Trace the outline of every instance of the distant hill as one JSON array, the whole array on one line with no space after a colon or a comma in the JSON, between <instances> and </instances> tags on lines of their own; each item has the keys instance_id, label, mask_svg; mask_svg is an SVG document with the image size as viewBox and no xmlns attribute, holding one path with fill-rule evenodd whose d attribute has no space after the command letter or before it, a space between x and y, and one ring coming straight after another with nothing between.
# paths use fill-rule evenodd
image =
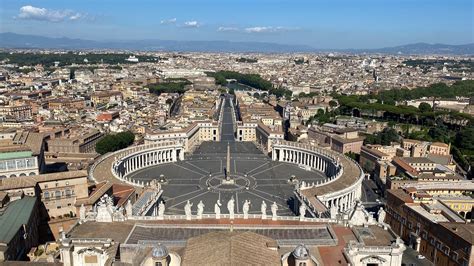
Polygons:
<instances>
[{"instance_id":1,"label":"distant hill","mask_svg":"<svg viewBox=\"0 0 474 266\"><path fill-rule=\"evenodd\" d=\"M272 43L256 42L241 42L219 41L184 41L162 40L144 40L122 41L98 41L64 38L54 38L31 35L26 35L11 33L0 33L0 48L14 48L65 49L120 49L129 50L158 51L184 51L207 52L310 52L314 50L312 47L301 45L289 45Z\"/></svg>"},{"instance_id":2,"label":"distant hill","mask_svg":"<svg viewBox=\"0 0 474 266\"><path fill-rule=\"evenodd\" d=\"M388 47L384 48L367 50L369 51L381 53L396 54L442 54L465 55L470 55L474 54L474 43L459 45L436 44L420 43L416 43L414 44L410 44L392 47Z\"/></svg>"},{"instance_id":3,"label":"distant hill","mask_svg":"<svg viewBox=\"0 0 474 266\"><path fill-rule=\"evenodd\" d=\"M461 45L433 44L423 43L409 44L400 46L375 49L319 49L304 45L292 45L263 42L243 42L221 41L179 41L154 39L146 40L120 41L98 41L68 38L64 37L60 38L55 38L32 35L26 35L7 32L8 33L0 33L0 48L46 49L64 49L68 50L83 49L106 49L129 50L158 51L223 52L257 52L272 53L295 52L336 52L359 53L410 54L433 54L470 55L474 54L474 43Z\"/></svg>"}]
</instances>

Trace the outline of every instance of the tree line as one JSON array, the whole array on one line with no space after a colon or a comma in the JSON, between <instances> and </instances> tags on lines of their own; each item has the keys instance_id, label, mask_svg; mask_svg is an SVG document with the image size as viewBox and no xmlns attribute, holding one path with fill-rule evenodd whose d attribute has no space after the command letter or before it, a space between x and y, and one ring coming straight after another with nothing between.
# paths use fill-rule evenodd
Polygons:
<instances>
[{"instance_id":1,"label":"tree line","mask_svg":"<svg viewBox=\"0 0 474 266\"><path fill-rule=\"evenodd\" d=\"M286 89L281 87L277 88L274 88L271 82L262 78L259 74L245 74L233 71L218 71L216 72L206 72L207 75L215 78L215 84L225 86L228 84L227 80L232 79L236 80L236 82L241 84L246 85L259 90L267 91L271 94L275 95L277 97L282 98L280 97L291 98L292 92Z\"/></svg>"},{"instance_id":2,"label":"tree line","mask_svg":"<svg viewBox=\"0 0 474 266\"><path fill-rule=\"evenodd\" d=\"M159 95L162 93L177 93L181 94L187 91L187 90L186 86L192 84L189 80L185 79L167 79L163 81L158 83L150 84L146 86L149 90L150 93L155 93L153 94Z\"/></svg>"},{"instance_id":3,"label":"tree line","mask_svg":"<svg viewBox=\"0 0 474 266\"><path fill-rule=\"evenodd\" d=\"M96 151L100 154L105 154L109 152L113 152L127 147L134 143L134 139L135 141L135 136L132 132L128 131L124 132L122 132L115 134L109 134L104 137L97 142L96 147Z\"/></svg>"}]
</instances>

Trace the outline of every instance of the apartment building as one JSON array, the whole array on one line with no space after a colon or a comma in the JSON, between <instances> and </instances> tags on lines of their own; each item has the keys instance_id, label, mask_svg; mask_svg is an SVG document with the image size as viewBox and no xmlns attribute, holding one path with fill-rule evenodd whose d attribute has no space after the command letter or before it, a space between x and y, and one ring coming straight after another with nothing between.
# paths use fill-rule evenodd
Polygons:
<instances>
[{"instance_id":1,"label":"apartment building","mask_svg":"<svg viewBox=\"0 0 474 266\"><path fill-rule=\"evenodd\" d=\"M437 201L428 201L407 192L401 189L387 190L387 214L386 221L397 234L410 246L436 265L459 265L466 266L474 264L474 224L468 223L457 213L441 202Z\"/></svg>"}]
</instances>

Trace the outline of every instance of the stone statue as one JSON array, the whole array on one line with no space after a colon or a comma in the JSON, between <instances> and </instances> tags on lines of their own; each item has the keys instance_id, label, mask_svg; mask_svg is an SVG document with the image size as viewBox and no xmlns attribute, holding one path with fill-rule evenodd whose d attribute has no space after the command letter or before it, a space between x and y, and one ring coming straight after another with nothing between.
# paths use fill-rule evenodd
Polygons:
<instances>
[{"instance_id":1,"label":"stone statue","mask_svg":"<svg viewBox=\"0 0 474 266\"><path fill-rule=\"evenodd\" d=\"M305 216L306 212L306 205L302 202L299 208L299 214L300 220L303 220Z\"/></svg>"},{"instance_id":2,"label":"stone statue","mask_svg":"<svg viewBox=\"0 0 474 266\"><path fill-rule=\"evenodd\" d=\"M125 208L127 217L129 218L133 216L132 207L131 200L128 200L126 205Z\"/></svg>"},{"instance_id":3,"label":"stone statue","mask_svg":"<svg viewBox=\"0 0 474 266\"><path fill-rule=\"evenodd\" d=\"M165 210L165 205L163 201L162 200L159 204L158 215L161 219L163 219Z\"/></svg>"},{"instance_id":4,"label":"stone statue","mask_svg":"<svg viewBox=\"0 0 474 266\"><path fill-rule=\"evenodd\" d=\"M191 220L192 216L191 207L194 205L188 200L184 208L186 217L186 220Z\"/></svg>"},{"instance_id":5,"label":"stone statue","mask_svg":"<svg viewBox=\"0 0 474 266\"><path fill-rule=\"evenodd\" d=\"M272 216L272 220L277 220L277 214L278 206L275 201L274 203L273 201L272 207L271 205Z\"/></svg>"},{"instance_id":6,"label":"stone statue","mask_svg":"<svg viewBox=\"0 0 474 266\"><path fill-rule=\"evenodd\" d=\"M205 206L202 201L202 200L198 203L197 208L197 217L198 219L202 219L203 212L204 210L204 206Z\"/></svg>"},{"instance_id":7,"label":"stone statue","mask_svg":"<svg viewBox=\"0 0 474 266\"><path fill-rule=\"evenodd\" d=\"M266 219L267 217L266 211L267 207L267 203L266 205L265 201L262 201L261 207L261 211L262 219Z\"/></svg>"},{"instance_id":8,"label":"stone statue","mask_svg":"<svg viewBox=\"0 0 474 266\"><path fill-rule=\"evenodd\" d=\"M301 183L301 188L306 188L306 183L307 182L303 181Z\"/></svg>"},{"instance_id":9,"label":"stone statue","mask_svg":"<svg viewBox=\"0 0 474 266\"><path fill-rule=\"evenodd\" d=\"M229 201L228 200L227 206L228 212L229 210L229 215L231 220L234 219L234 205L235 199L234 201L233 195Z\"/></svg>"},{"instance_id":10,"label":"stone statue","mask_svg":"<svg viewBox=\"0 0 474 266\"><path fill-rule=\"evenodd\" d=\"M113 205L113 199L106 194L105 195L101 197L100 201L98 202L97 207L96 221L99 222L112 222L113 220L113 215L115 211L115 209Z\"/></svg>"},{"instance_id":11,"label":"stone statue","mask_svg":"<svg viewBox=\"0 0 474 266\"><path fill-rule=\"evenodd\" d=\"M337 214L338 212L337 207L333 204L330 209L330 217L331 219L335 219L337 218Z\"/></svg>"},{"instance_id":12,"label":"stone statue","mask_svg":"<svg viewBox=\"0 0 474 266\"><path fill-rule=\"evenodd\" d=\"M244 219L248 219L248 214L250 207L250 200L245 200L245 202L244 202L242 210L244 214Z\"/></svg>"},{"instance_id":13,"label":"stone statue","mask_svg":"<svg viewBox=\"0 0 474 266\"><path fill-rule=\"evenodd\" d=\"M386 214L386 213L382 207L381 206L378 212L378 220L377 220L380 224L384 223L385 218Z\"/></svg>"},{"instance_id":14,"label":"stone statue","mask_svg":"<svg viewBox=\"0 0 474 266\"><path fill-rule=\"evenodd\" d=\"M220 219L220 213L221 215L220 206L222 206L222 205L219 199L218 199L216 203L215 202L214 210L216 217L216 219Z\"/></svg>"},{"instance_id":15,"label":"stone statue","mask_svg":"<svg viewBox=\"0 0 474 266\"><path fill-rule=\"evenodd\" d=\"M84 204L81 204L79 212L80 213L79 217L80 215L80 220L85 220L86 218L86 210L84 206Z\"/></svg>"}]
</instances>

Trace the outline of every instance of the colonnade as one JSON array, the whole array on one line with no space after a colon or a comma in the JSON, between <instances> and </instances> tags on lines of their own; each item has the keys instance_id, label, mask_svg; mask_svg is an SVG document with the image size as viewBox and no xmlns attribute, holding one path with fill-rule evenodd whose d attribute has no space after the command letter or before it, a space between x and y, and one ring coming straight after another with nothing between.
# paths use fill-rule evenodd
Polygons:
<instances>
[{"instance_id":1,"label":"colonnade","mask_svg":"<svg viewBox=\"0 0 474 266\"><path fill-rule=\"evenodd\" d=\"M142 151L138 153L127 155L122 158L114 165L113 170L117 176L121 178L133 172L143 168L163 163L175 162L179 160L184 160L184 152L182 148L178 148L174 147L170 148L163 147L162 149L156 150L152 150Z\"/></svg>"},{"instance_id":2,"label":"colonnade","mask_svg":"<svg viewBox=\"0 0 474 266\"><path fill-rule=\"evenodd\" d=\"M272 160L276 161L292 163L309 167L317 171L323 172L327 176L326 180L315 185L307 187L301 187L298 189L310 189L313 187L318 187L331 186L331 182L343 182L349 178L349 173L344 173L344 168L339 158L344 156L333 152L324 150L314 147L306 146L302 144L292 143L284 144L287 142L275 144L272 149ZM353 182L346 185L348 186L336 191L328 188L327 192L320 195L314 195L319 201L325 205L328 210L335 207L338 212L344 212L353 209L361 196L361 183L363 179L363 173L359 166L356 167L361 170L350 174L357 174L358 178ZM343 162L347 164L356 164L356 163L344 157ZM348 168L355 169L352 166ZM323 189L319 191L327 191Z\"/></svg>"},{"instance_id":3,"label":"colonnade","mask_svg":"<svg viewBox=\"0 0 474 266\"><path fill-rule=\"evenodd\" d=\"M341 195L334 196L322 201L325 206L329 209L331 209L334 205L338 211L343 212L353 209L355 206L358 199L359 201L361 194L361 192L360 187L349 191L350 192L344 193L339 194Z\"/></svg>"},{"instance_id":4,"label":"colonnade","mask_svg":"<svg viewBox=\"0 0 474 266\"><path fill-rule=\"evenodd\" d=\"M333 159L327 158L325 156L308 151L294 149L292 148L273 148L272 153L272 159L275 161L294 163L299 165L303 165L324 173L329 177L332 177L336 175L339 169L337 165L333 161Z\"/></svg>"}]
</instances>

